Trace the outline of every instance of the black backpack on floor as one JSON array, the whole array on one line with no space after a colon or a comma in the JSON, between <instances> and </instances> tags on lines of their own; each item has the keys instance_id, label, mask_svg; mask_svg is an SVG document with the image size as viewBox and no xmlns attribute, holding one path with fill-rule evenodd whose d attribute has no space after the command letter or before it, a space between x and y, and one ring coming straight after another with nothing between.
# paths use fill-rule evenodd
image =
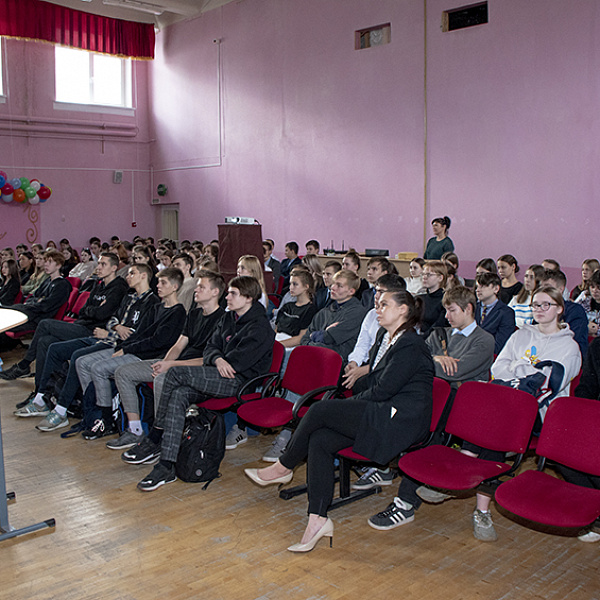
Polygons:
<instances>
[{"instance_id":1,"label":"black backpack on floor","mask_svg":"<svg viewBox=\"0 0 600 600\"><path fill-rule=\"evenodd\" d=\"M225 453L225 425L223 416L219 413L193 405L188 409L180 448L175 467L177 477L186 482L207 482L203 489L205 489L213 479L220 477L219 467Z\"/></svg>"}]
</instances>

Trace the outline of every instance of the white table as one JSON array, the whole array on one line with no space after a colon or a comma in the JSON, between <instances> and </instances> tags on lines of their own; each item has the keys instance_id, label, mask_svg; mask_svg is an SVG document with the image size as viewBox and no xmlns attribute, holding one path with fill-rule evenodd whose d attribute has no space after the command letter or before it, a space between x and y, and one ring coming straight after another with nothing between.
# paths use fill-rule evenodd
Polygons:
<instances>
[{"instance_id":1,"label":"white table","mask_svg":"<svg viewBox=\"0 0 600 600\"><path fill-rule=\"evenodd\" d=\"M8 515L8 502L16 498L14 492L6 492L5 473L2 440L1 419L0 421L0 541L47 528L51 528L55 527L55 520L51 519L18 529L16 529L10 526ZM26 322L29 318L23 313L12 309L0 308L0 333Z\"/></svg>"}]
</instances>

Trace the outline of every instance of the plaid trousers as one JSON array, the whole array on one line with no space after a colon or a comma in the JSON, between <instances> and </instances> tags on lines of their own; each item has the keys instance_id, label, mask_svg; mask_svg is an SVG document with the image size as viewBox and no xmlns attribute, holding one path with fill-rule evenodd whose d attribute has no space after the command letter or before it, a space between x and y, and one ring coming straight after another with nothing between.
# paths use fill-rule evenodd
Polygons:
<instances>
[{"instance_id":1,"label":"plaid trousers","mask_svg":"<svg viewBox=\"0 0 600 600\"><path fill-rule=\"evenodd\" d=\"M167 371L155 421L155 427L164 429L161 444L161 459L176 462L185 423L185 414L189 406L202 398L234 396L243 382L242 378L237 375L232 379L223 378L219 373L217 368L212 366L175 366Z\"/></svg>"}]
</instances>

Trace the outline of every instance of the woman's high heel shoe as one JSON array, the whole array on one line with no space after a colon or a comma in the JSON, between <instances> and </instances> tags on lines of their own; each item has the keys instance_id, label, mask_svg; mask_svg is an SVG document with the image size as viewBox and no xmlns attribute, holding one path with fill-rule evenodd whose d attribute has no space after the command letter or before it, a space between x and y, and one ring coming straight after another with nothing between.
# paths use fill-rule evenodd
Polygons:
<instances>
[{"instance_id":1,"label":"woman's high heel shoe","mask_svg":"<svg viewBox=\"0 0 600 600\"><path fill-rule=\"evenodd\" d=\"M328 518L321 529L315 534L311 540L303 544L301 543L295 544L287 548L288 551L295 552L307 552L312 550L320 539L324 537L329 537L330 541L330 547L332 547L334 525L332 521Z\"/></svg>"},{"instance_id":2,"label":"woman's high heel shoe","mask_svg":"<svg viewBox=\"0 0 600 600\"><path fill-rule=\"evenodd\" d=\"M259 477L258 473L258 469L245 469L244 472L250 479L256 483L261 486L265 486L273 484L287 484L292 480L293 476L293 472L283 476L270 480L264 480Z\"/></svg>"}]
</instances>

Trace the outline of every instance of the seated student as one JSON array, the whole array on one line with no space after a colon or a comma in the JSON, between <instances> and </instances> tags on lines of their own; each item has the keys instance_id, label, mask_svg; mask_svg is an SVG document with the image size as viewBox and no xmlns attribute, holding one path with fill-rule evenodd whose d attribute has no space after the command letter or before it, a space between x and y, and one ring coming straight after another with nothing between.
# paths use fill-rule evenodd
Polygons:
<instances>
[{"instance_id":1,"label":"seated student","mask_svg":"<svg viewBox=\"0 0 600 600\"><path fill-rule=\"evenodd\" d=\"M345 364L348 355L355 345L366 310L359 301L355 298L355 294L360 284L360 279L355 273L343 269L334 275L331 291L332 304L321 310L315 315L300 344L324 347L332 349L341 355Z\"/></svg>"},{"instance_id":2,"label":"seated student","mask_svg":"<svg viewBox=\"0 0 600 600\"><path fill-rule=\"evenodd\" d=\"M48 347L43 366L37 368L36 389L29 397L27 404L15 411L15 416L22 417L46 416L36 427L42 431L53 431L69 425L66 413L79 388L79 382L75 366L77 359L84 355L115 347L119 341L128 339L138 326L145 314L150 311L159 300L148 287L152 272L148 266L140 264L130 267L130 272L127 277L127 283L134 292L125 295L115 315L108 320L105 328L98 327L93 330L93 335L53 343ZM45 396L49 391L48 386L52 373L60 368L64 362L70 360L68 373L57 400L57 407L49 413Z\"/></svg>"},{"instance_id":3,"label":"seated student","mask_svg":"<svg viewBox=\"0 0 600 600\"><path fill-rule=\"evenodd\" d=\"M0 252L0 260L2 261L10 259L16 260L17 258L14 251L11 247L6 247L1 251Z\"/></svg>"},{"instance_id":4,"label":"seated student","mask_svg":"<svg viewBox=\"0 0 600 600\"><path fill-rule=\"evenodd\" d=\"M28 245L24 243L20 243L15 246L15 250L18 257L19 256L23 253L28 251Z\"/></svg>"},{"instance_id":5,"label":"seated student","mask_svg":"<svg viewBox=\"0 0 600 600\"><path fill-rule=\"evenodd\" d=\"M49 277L44 268L45 261L43 251L35 257L35 268L27 283L21 286L23 297L25 299L36 291L45 280Z\"/></svg>"},{"instance_id":6,"label":"seated student","mask_svg":"<svg viewBox=\"0 0 600 600\"><path fill-rule=\"evenodd\" d=\"M21 287L28 282L31 276L35 270L35 259L32 253L27 251L24 251L18 254L19 278L20 276Z\"/></svg>"},{"instance_id":7,"label":"seated student","mask_svg":"<svg viewBox=\"0 0 600 600\"><path fill-rule=\"evenodd\" d=\"M185 322L186 311L177 299L177 293L183 281L183 274L177 268L169 267L158 273L158 295L161 300L151 311L147 311L137 329L127 338L118 342L115 347L79 357L76 361L77 374L83 391L93 382L96 396L96 403L103 416L95 422L91 429L81 432L84 439L92 440L109 435L112 429L112 390L111 381L117 368L123 365L138 362L143 360L163 357L178 338Z\"/></svg>"},{"instance_id":8,"label":"seated student","mask_svg":"<svg viewBox=\"0 0 600 600\"><path fill-rule=\"evenodd\" d=\"M192 276L191 272L194 265L194 260L189 254L178 254L172 257L172 266L180 270L183 274L184 278L183 283L178 293L177 299L183 306L187 313L189 312L193 305L197 280Z\"/></svg>"},{"instance_id":9,"label":"seated student","mask_svg":"<svg viewBox=\"0 0 600 600\"><path fill-rule=\"evenodd\" d=\"M163 485L176 481L175 466L185 421L185 414L189 405L203 397L227 397L236 394L241 385L252 378L268 371L271 361L275 334L270 325L264 308L259 302L262 292L258 281L252 277L243 276L232 279L227 295L227 305L229 309L220 321L203 354L203 366L173 366L167 372L154 425L147 438L123 453L122 457L125 462L137 464L161 458L150 474L140 481L138 488L143 491L152 491Z\"/></svg>"},{"instance_id":10,"label":"seated student","mask_svg":"<svg viewBox=\"0 0 600 600\"><path fill-rule=\"evenodd\" d=\"M263 266L257 257L252 255L245 255L239 258L237 268L237 276L247 276L254 277L259 283L261 287L262 293L260 301L266 310L269 301L264 278Z\"/></svg>"},{"instance_id":11,"label":"seated student","mask_svg":"<svg viewBox=\"0 0 600 600\"><path fill-rule=\"evenodd\" d=\"M172 250L164 246L160 246L156 252L157 268L159 271L171 266L172 266L174 254Z\"/></svg>"},{"instance_id":12,"label":"seated student","mask_svg":"<svg viewBox=\"0 0 600 600\"><path fill-rule=\"evenodd\" d=\"M131 254L131 263L136 264L140 263L148 264L152 270L154 275L150 283L150 286L154 293L157 293L157 286L158 282L156 277L157 271L156 262L152 251L149 246L140 245L133 247Z\"/></svg>"},{"instance_id":13,"label":"seated student","mask_svg":"<svg viewBox=\"0 0 600 600\"><path fill-rule=\"evenodd\" d=\"M294 269L291 274L289 292L294 300L281 306L277 313L275 324L276 339L286 348L292 348L299 345L311 322L317 310L312 301L314 286L314 280L310 273L301 269Z\"/></svg>"},{"instance_id":14,"label":"seated student","mask_svg":"<svg viewBox=\"0 0 600 600\"><path fill-rule=\"evenodd\" d=\"M531 324L533 320L533 314L531 308L531 299L534 292L541 284L545 269L540 265L534 264L529 267L524 275L524 283L522 289L509 301L508 306L515 312L515 322L517 327L520 328L525 324Z\"/></svg>"},{"instance_id":15,"label":"seated student","mask_svg":"<svg viewBox=\"0 0 600 600\"><path fill-rule=\"evenodd\" d=\"M97 269L99 280L94 282L94 286L87 301L80 311L77 321L71 323L49 319L41 322L23 359L4 372L0 373L0 377L10 380L30 375L30 364L36 360L36 388L38 388L49 346L54 342L70 340L90 336L97 327L104 328L108 320L117 310L128 289L127 283L121 278L116 277L116 271L118 264L118 257L111 253L103 253L100 258ZM67 299L70 289L70 285L67 281L62 280L68 287L66 291ZM62 254L58 253L62 259Z\"/></svg>"},{"instance_id":16,"label":"seated student","mask_svg":"<svg viewBox=\"0 0 600 600\"><path fill-rule=\"evenodd\" d=\"M407 291L414 295L425 293L422 276L424 266L426 261L422 258L419 257L412 260L409 265L409 270L410 276L405 278L407 287Z\"/></svg>"},{"instance_id":17,"label":"seated student","mask_svg":"<svg viewBox=\"0 0 600 600\"><path fill-rule=\"evenodd\" d=\"M477 262L476 268L476 275L485 272L493 273L497 274L497 267L495 261L491 258L485 258Z\"/></svg>"},{"instance_id":18,"label":"seated student","mask_svg":"<svg viewBox=\"0 0 600 600\"><path fill-rule=\"evenodd\" d=\"M456 274L459 268L459 259L457 255L453 252L446 252L442 255L441 259L448 267L452 267L453 271L454 271L453 275L456 281L456 285L464 286L465 284L464 279Z\"/></svg>"},{"instance_id":19,"label":"seated student","mask_svg":"<svg viewBox=\"0 0 600 600\"><path fill-rule=\"evenodd\" d=\"M500 256L497 262L497 272L502 281L502 284L499 297L502 302L509 304L510 300L521 291L523 284L517 280L516 275L519 271L519 266L515 257L508 254Z\"/></svg>"},{"instance_id":20,"label":"seated student","mask_svg":"<svg viewBox=\"0 0 600 600\"><path fill-rule=\"evenodd\" d=\"M306 242L305 246L307 255L318 255L320 250L320 245L318 241L313 239Z\"/></svg>"},{"instance_id":21,"label":"seated student","mask_svg":"<svg viewBox=\"0 0 600 600\"><path fill-rule=\"evenodd\" d=\"M495 343L494 352L497 356L509 338L515 332L515 313L510 307L499 301L498 296L500 289L501 281L497 274L491 273L482 273L476 276L475 294L478 300L475 315L477 325L494 336Z\"/></svg>"},{"instance_id":22,"label":"seated student","mask_svg":"<svg viewBox=\"0 0 600 600\"><path fill-rule=\"evenodd\" d=\"M75 256L75 251L69 245L61 250L62 253L65 258L65 262L61 269L61 273L65 278L69 276L69 272L78 264L78 260L76 260Z\"/></svg>"},{"instance_id":23,"label":"seated student","mask_svg":"<svg viewBox=\"0 0 600 600\"><path fill-rule=\"evenodd\" d=\"M600 262L596 259L587 259L583 261L581 269L582 275L582 280L571 292L570 299L577 302L581 302L588 294L589 280L593 272L600 268Z\"/></svg>"},{"instance_id":24,"label":"seated student","mask_svg":"<svg viewBox=\"0 0 600 600\"><path fill-rule=\"evenodd\" d=\"M263 258L265 266L265 269L270 269L273 273L273 288L272 292L277 292L281 271L281 264L272 254L272 250L273 248L271 244L268 240L264 240L262 246L263 244Z\"/></svg>"},{"instance_id":25,"label":"seated student","mask_svg":"<svg viewBox=\"0 0 600 600\"><path fill-rule=\"evenodd\" d=\"M359 254L351 249L344 257L342 261L342 268L355 273L359 277L359 273L361 262ZM360 285L356 291L355 298L361 301L363 292L369 289L369 284L365 279L359 278Z\"/></svg>"},{"instance_id":26,"label":"seated student","mask_svg":"<svg viewBox=\"0 0 600 600\"><path fill-rule=\"evenodd\" d=\"M366 278L370 288L362 293L361 301L367 310L374 309L375 284L382 275L386 274L397 273L395 266L386 257L372 257L367 264L367 276Z\"/></svg>"},{"instance_id":27,"label":"seated student","mask_svg":"<svg viewBox=\"0 0 600 600\"><path fill-rule=\"evenodd\" d=\"M435 371L435 376L448 381L454 390L465 381L480 380L487 381L494 354L494 337L476 325L474 317L476 308L476 298L472 291L463 286L456 286L444 294L443 302L450 327L443 330L435 329L427 339L426 343L433 356ZM411 478L403 476L397 496L387 509L369 519L369 524L376 529L385 530L394 528L414 520L414 512L420 507L422 498L430 502L440 502L450 497L445 494L426 488Z\"/></svg>"},{"instance_id":28,"label":"seated student","mask_svg":"<svg viewBox=\"0 0 600 600\"><path fill-rule=\"evenodd\" d=\"M219 274L208 271L198 271L194 300L198 303L198 308L194 308L188 313L183 330L177 341L169 350L163 359L152 359L122 365L116 369L114 377L122 405L128 419L128 429L116 440L107 442L107 448L125 450L142 441L143 437L140 420L137 387L140 383L153 381L154 403L154 414L157 414L166 375L171 367L182 366L203 366L203 350L225 312L219 305L219 299L225 288L224 278Z\"/></svg>"},{"instance_id":29,"label":"seated student","mask_svg":"<svg viewBox=\"0 0 600 600\"><path fill-rule=\"evenodd\" d=\"M424 307L420 328L420 334L426 338L433 327L443 327L447 325L442 299L444 295L444 289L447 283L447 267L443 262L436 260L426 261L422 275L423 283L426 293L420 296L422 298Z\"/></svg>"},{"instance_id":30,"label":"seated student","mask_svg":"<svg viewBox=\"0 0 600 600\"><path fill-rule=\"evenodd\" d=\"M575 342L579 345L582 357L585 358L588 348L588 319L585 313L585 307L568 300L564 301L564 311L562 317L562 321L567 324L573 333ZM556 289L562 294L564 300L564 291L566 287L566 275L561 271L546 271L542 277L542 285L546 286L550 286ZM597 279L600 285L600 274Z\"/></svg>"},{"instance_id":31,"label":"seated student","mask_svg":"<svg viewBox=\"0 0 600 600\"><path fill-rule=\"evenodd\" d=\"M302 264L306 267L313 278L313 288L315 292L320 289L324 287L323 272L320 261L315 254L308 254L302 258Z\"/></svg>"},{"instance_id":32,"label":"seated student","mask_svg":"<svg viewBox=\"0 0 600 600\"><path fill-rule=\"evenodd\" d=\"M343 385L348 389L352 389L358 379L363 376L368 374L369 368L369 353L376 340L377 333L380 327L378 319L377 310L379 300L382 294L386 292L391 292L402 291L406 289L405 280L396 274L388 273L380 276L377 280L375 286L375 291L374 308L367 313L362 322L359 335L356 343L352 351L348 357L348 363L344 370Z\"/></svg>"},{"instance_id":33,"label":"seated student","mask_svg":"<svg viewBox=\"0 0 600 600\"><path fill-rule=\"evenodd\" d=\"M302 262L298 256L298 244L294 241L286 243L285 250L286 259L281 262L280 274L284 279L282 295L286 293L289 287L289 281L291 273L294 267Z\"/></svg>"},{"instance_id":34,"label":"seated student","mask_svg":"<svg viewBox=\"0 0 600 600\"><path fill-rule=\"evenodd\" d=\"M38 255L43 254L45 248L41 245L43 244L36 243L32 245L31 250L31 251L34 256L36 259Z\"/></svg>"},{"instance_id":35,"label":"seated student","mask_svg":"<svg viewBox=\"0 0 600 600\"><path fill-rule=\"evenodd\" d=\"M20 277L17 262L13 259L6 259L1 262L0 273L0 306L6 307L13 305L21 289Z\"/></svg>"},{"instance_id":36,"label":"seated student","mask_svg":"<svg viewBox=\"0 0 600 600\"><path fill-rule=\"evenodd\" d=\"M596 270L587 281L587 287L586 294L581 293L576 303L583 308L586 314L586 318L588 322L588 336L593 337L598 336L600 319L600 270Z\"/></svg>"},{"instance_id":37,"label":"seated student","mask_svg":"<svg viewBox=\"0 0 600 600\"><path fill-rule=\"evenodd\" d=\"M333 278L336 273L342 269L342 265L337 261L331 260L326 262L323 271L323 280L324 286L315 292L314 304L317 310L318 311L324 308L330 304L332 300L331 299L330 289L333 282Z\"/></svg>"},{"instance_id":38,"label":"seated student","mask_svg":"<svg viewBox=\"0 0 600 600\"><path fill-rule=\"evenodd\" d=\"M44 268L49 277L24 303L11 305L11 309L20 311L28 316L28 322L10 329L14 332L27 331L34 329L38 330L38 326L44 329L43 324L44 320L58 324L63 322L52 320L59 308L67 301L72 288L69 282L62 278L59 270L65 259L59 251L51 250L44 253ZM18 367L21 361L5 371L0 372L0 379L10 380L29 375L29 367L25 370ZM3 332L0 336L0 348L13 348L16 342ZM35 335L25 358L31 355L35 339Z\"/></svg>"},{"instance_id":39,"label":"seated student","mask_svg":"<svg viewBox=\"0 0 600 600\"><path fill-rule=\"evenodd\" d=\"M68 274L69 277L78 277L82 282L92 275L97 264L93 259L91 251L89 248L83 248L81 252L81 261L71 269Z\"/></svg>"},{"instance_id":40,"label":"seated student","mask_svg":"<svg viewBox=\"0 0 600 600\"><path fill-rule=\"evenodd\" d=\"M415 300L407 291L385 292L379 300L378 317L381 328L370 356L370 370L368 376L361 379L352 398L320 401L312 405L301 421L285 451L278 461L264 469L246 469L245 474L260 486L289 482L293 477L293 470L300 461L308 459L308 524L300 543L289 547L291 552L306 552L312 550L321 537L333 537L333 522L326 517L333 495L336 452L351 445L355 451L381 464L386 464L412 444L424 438L428 431L432 407L433 366L430 353L423 339L413 330L419 319L420 299ZM406 510L405 506L392 503L390 509L371 519L370 524L379 529L387 529L412 519L400 512Z\"/></svg>"}]
</instances>

